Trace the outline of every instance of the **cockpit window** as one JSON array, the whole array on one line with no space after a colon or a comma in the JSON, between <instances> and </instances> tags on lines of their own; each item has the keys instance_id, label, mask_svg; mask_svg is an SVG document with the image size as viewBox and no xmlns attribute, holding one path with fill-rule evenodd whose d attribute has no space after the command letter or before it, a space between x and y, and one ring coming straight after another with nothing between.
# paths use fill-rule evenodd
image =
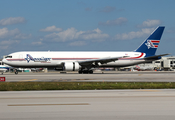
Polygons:
<instances>
[{"instance_id":1,"label":"cockpit window","mask_svg":"<svg viewBox=\"0 0 175 120\"><path fill-rule=\"evenodd\" d=\"M12 58L12 56L5 56L5 58Z\"/></svg>"}]
</instances>

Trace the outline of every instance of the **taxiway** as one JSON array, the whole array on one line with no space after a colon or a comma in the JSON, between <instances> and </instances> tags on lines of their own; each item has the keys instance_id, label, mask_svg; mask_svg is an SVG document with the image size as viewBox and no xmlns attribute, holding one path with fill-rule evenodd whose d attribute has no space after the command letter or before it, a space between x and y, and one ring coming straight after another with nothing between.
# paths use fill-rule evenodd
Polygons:
<instances>
[{"instance_id":1,"label":"taxiway","mask_svg":"<svg viewBox=\"0 0 175 120\"><path fill-rule=\"evenodd\" d=\"M130 119L131 120L173 120L175 117L175 90L169 90L156 89L152 90L98 90L64 91L21 91L13 92L15 91L7 92L0 92L0 120L32 120L30 119L39 120L83 120L114 120L119 119L126 120Z\"/></svg>"},{"instance_id":2,"label":"taxiway","mask_svg":"<svg viewBox=\"0 0 175 120\"><path fill-rule=\"evenodd\" d=\"M16 75L13 73L6 73L3 75L0 76L5 77L6 77L6 82L42 82L40 81L45 82L175 82L175 73L174 71L162 72L164 71L159 72L151 71L141 72L143 71L137 72L119 72L110 71L106 72L96 72L93 74L79 74L75 72L62 73L60 74L59 72L39 73L20 73Z\"/></svg>"}]
</instances>

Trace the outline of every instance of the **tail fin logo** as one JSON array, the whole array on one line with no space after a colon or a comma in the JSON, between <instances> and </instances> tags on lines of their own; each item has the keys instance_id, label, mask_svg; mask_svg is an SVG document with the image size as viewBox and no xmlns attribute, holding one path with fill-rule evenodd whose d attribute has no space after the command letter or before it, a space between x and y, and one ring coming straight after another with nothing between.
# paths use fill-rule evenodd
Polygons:
<instances>
[{"instance_id":1,"label":"tail fin logo","mask_svg":"<svg viewBox=\"0 0 175 120\"><path fill-rule=\"evenodd\" d=\"M158 48L158 47L160 40L147 40L147 43L144 44L149 48L147 49L154 48Z\"/></svg>"}]
</instances>

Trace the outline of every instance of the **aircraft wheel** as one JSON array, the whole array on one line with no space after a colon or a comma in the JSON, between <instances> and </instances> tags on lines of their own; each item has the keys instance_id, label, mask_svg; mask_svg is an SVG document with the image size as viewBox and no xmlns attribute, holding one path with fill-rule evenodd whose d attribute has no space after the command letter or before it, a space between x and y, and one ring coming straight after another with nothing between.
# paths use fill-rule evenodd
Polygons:
<instances>
[{"instance_id":1,"label":"aircraft wheel","mask_svg":"<svg viewBox=\"0 0 175 120\"><path fill-rule=\"evenodd\" d=\"M79 74L82 74L83 73L81 69L79 72Z\"/></svg>"},{"instance_id":2,"label":"aircraft wheel","mask_svg":"<svg viewBox=\"0 0 175 120\"><path fill-rule=\"evenodd\" d=\"M89 73L88 70L83 70L83 74L88 74Z\"/></svg>"},{"instance_id":3,"label":"aircraft wheel","mask_svg":"<svg viewBox=\"0 0 175 120\"><path fill-rule=\"evenodd\" d=\"M18 71L15 71L15 74L18 74Z\"/></svg>"},{"instance_id":4,"label":"aircraft wheel","mask_svg":"<svg viewBox=\"0 0 175 120\"><path fill-rule=\"evenodd\" d=\"M89 74L93 74L93 70L89 70Z\"/></svg>"},{"instance_id":5,"label":"aircraft wheel","mask_svg":"<svg viewBox=\"0 0 175 120\"><path fill-rule=\"evenodd\" d=\"M3 76L3 71L2 74Z\"/></svg>"},{"instance_id":6,"label":"aircraft wheel","mask_svg":"<svg viewBox=\"0 0 175 120\"><path fill-rule=\"evenodd\" d=\"M93 70L86 70L82 71L83 73L84 74L93 74Z\"/></svg>"}]
</instances>

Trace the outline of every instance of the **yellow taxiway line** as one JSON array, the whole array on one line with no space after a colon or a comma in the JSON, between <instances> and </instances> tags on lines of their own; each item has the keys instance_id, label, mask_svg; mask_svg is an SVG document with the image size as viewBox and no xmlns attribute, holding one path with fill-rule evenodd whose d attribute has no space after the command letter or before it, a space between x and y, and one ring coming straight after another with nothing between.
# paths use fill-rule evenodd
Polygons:
<instances>
[{"instance_id":1,"label":"yellow taxiway line","mask_svg":"<svg viewBox=\"0 0 175 120\"><path fill-rule=\"evenodd\" d=\"M32 81L39 80L37 79L31 79L29 80L22 80L18 82L21 82Z\"/></svg>"}]
</instances>

